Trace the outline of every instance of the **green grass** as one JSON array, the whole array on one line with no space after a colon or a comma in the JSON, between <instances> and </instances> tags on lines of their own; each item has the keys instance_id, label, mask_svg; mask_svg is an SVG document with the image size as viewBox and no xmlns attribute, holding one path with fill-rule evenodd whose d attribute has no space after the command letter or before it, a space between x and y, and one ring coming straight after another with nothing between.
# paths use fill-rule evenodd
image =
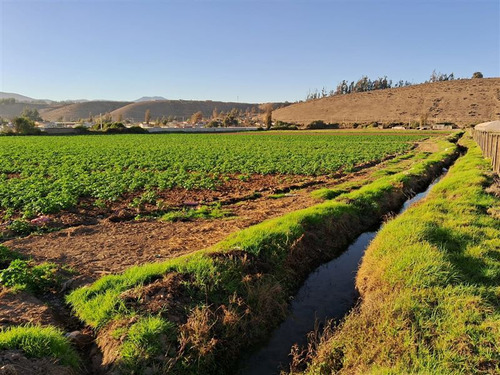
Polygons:
<instances>
[{"instance_id":1,"label":"green grass","mask_svg":"<svg viewBox=\"0 0 500 375\"><path fill-rule=\"evenodd\" d=\"M174 341L176 336L175 328L174 324L165 320L160 317L145 317L140 319L130 326L121 349L121 356L126 367L133 370L138 371L142 368L141 364L147 362L152 358L161 354L165 346L165 341Z\"/></svg>"},{"instance_id":2,"label":"green grass","mask_svg":"<svg viewBox=\"0 0 500 375\"><path fill-rule=\"evenodd\" d=\"M500 206L500 199L486 193L485 188L491 181L489 163L483 158L477 145L468 138L464 144L470 149L450 170L447 176L434 187L426 200L384 226L367 251L357 277L357 284L362 296L362 305L347 317L338 330L323 340L313 361L305 373L309 374L352 373L415 374L491 374L500 372L500 221L492 215Z\"/></svg>"},{"instance_id":3,"label":"green grass","mask_svg":"<svg viewBox=\"0 0 500 375\"><path fill-rule=\"evenodd\" d=\"M160 278L170 272L188 276L184 286L190 293L190 304L185 306L188 323L177 326L177 344L182 348L182 358L174 364L177 373L216 373L232 368L242 348L265 338L270 328L274 327L284 316L288 299L300 282L319 262L332 258L357 235L375 223L383 214L403 201L405 192L417 181L425 179L432 169L442 165L443 160L452 158L457 150L456 146L447 142L441 142L441 151L418 163L401 173L387 176L352 192L303 210L293 212L278 218L269 220L236 233L210 248L160 263L147 264L130 268L121 274L105 276L89 286L75 290L66 299L82 321L99 331L115 320L121 320L144 313L131 308L122 298L123 292L133 289L141 290L142 286ZM152 335L147 341L152 343L152 347L142 347L139 351L156 351L155 337L160 334L154 329L144 329ZM303 237L312 234L306 250L300 248ZM327 247L323 240L323 235L336 239L333 245L329 239ZM171 324L166 315L160 318L167 324ZM131 326L124 329L128 331L130 336Z\"/></svg>"},{"instance_id":4,"label":"green grass","mask_svg":"<svg viewBox=\"0 0 500 375\"><path fill-rule=\"evenodd\" d=\"M0 330L0 350L21 350L29 357L39 358L50 357L58 360L60 364L77 368L79 364L79 360L78 356L70 344L67 338L64 337L61 331L52 326L44 327L32 325L18 326Z\"/></svg>"},{"instance_id":5,"label":"green grass","mask_svg":"<svg viewBox=\"0 0 500 375\"><path fill-rule=\"evenodd\" d=\"M214 206L203 206L196 208L190 209L186 209L175 211L171 211L164 214L160 217L160 221L187 221L199 219L216 219L231 216L231 212L228 210L222 209L220 205Z\"/></svg>"}]
</instances>

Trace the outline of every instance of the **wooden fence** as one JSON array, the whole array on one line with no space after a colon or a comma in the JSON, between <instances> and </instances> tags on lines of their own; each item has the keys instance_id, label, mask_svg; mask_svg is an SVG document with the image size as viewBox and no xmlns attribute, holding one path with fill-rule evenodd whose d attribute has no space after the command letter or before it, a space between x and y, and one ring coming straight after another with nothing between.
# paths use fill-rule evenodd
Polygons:
<instances>
[{"instance_id":1,"label":"wooden fence","mask_svg":"<svg viewBox=\"0 0 500 375\"><path fill-rule=\"evenodd\" d=\"M496 173L500 175L500 132L494 132L486 130L480 130L474 129L472 133L473 137L480 147L485 157L490 158L492 163L493 169Z\"/></svg>"}]
</instances>

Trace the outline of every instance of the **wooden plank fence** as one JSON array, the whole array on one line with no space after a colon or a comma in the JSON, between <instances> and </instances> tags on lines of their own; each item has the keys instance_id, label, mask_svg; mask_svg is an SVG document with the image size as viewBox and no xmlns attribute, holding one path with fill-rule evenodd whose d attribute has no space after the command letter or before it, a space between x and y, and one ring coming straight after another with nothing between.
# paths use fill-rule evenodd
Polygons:
<instances>
[{"instance_id":1,"label":"wooden plank fence","mask_svg":"<svg viewBox=\"0 0 500 375\"><path fill-rule=\"evenodd\" d=\"M500 175L500 133L496 132L481 130L474 129L472 132L473 137L480 147L485 157L490 158L492 163L493 169L496 173Z\"/></svg>"}]
</instances>

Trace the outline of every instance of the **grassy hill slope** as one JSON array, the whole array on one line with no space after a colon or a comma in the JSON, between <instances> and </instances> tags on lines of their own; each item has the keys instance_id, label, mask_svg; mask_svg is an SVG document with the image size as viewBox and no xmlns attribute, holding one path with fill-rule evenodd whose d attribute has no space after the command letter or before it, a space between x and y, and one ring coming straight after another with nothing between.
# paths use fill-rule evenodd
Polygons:
<instances>
[{"instance_id":1,"label":"grassy hill slope","mask_svg":"<svg viewBox=\"0 0 500 375\"><path fill-rule=\"evenodd\" d=\"M299 103L277 110L273 112L273 119L289 122L304 124L317 120L348 125L378 122L383 123L404 123L419 121L421 117L427 117L428 123L449 122L462 126L500 118L500 78L490 78L486 79L472 79L427 83L413 86L336 96Z\"/></svg>"}]
</instances>

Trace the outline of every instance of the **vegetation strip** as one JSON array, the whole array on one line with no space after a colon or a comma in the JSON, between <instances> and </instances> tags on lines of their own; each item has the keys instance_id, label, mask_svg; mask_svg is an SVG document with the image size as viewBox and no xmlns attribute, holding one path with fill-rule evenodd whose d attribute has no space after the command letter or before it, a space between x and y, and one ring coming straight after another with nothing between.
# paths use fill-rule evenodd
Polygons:
<instances>
[{"instance_id":1,"label":"vegetation strip","mask_svg":"<svg viewBox=\"0 0 500 375\"><path fill-rule=\"evenodd\" d=\"M245 348L262 340L285 316L288 299L311 270L321 262L331 259L357 235L376 223L386 213L399 207L409 192L420 189L456 157L458 150L456 145L442 140L439 151L405 171L384 177L357 190L309 208L267 221L239 232L210 248L161 263L148 264L131 268L122 274L106 276L91 285L72 292L67 298L78 317L98 331L98 341L104 354L104 362L118 365L129 371L140 371L147 368L160 371L170 370L176 373L217 373L231 371L239 354ZM133 351L126 349L132 344L137 348Z\"/></svg>"},{"instance_id":2,"label":"vegetation strip","mask_svg":"<svg viewBox=\"0 0 500 375\"><path fill-rule=\"evenodd\" d=\"M425 201L385 225L367 251L357 276L357 284L361 294L361 303L330 336L323 338L315 355L305 374L358 373L447 373L491 374L500 372L500 260L500 203L497 186L496 196L485 191L491 183L491 169L476 144L468 137L464 143L469 149L466 155L458 160L444 179L435 186ZM295 368L291 373L300 373Z\"/></svg>"}]
</instances>

